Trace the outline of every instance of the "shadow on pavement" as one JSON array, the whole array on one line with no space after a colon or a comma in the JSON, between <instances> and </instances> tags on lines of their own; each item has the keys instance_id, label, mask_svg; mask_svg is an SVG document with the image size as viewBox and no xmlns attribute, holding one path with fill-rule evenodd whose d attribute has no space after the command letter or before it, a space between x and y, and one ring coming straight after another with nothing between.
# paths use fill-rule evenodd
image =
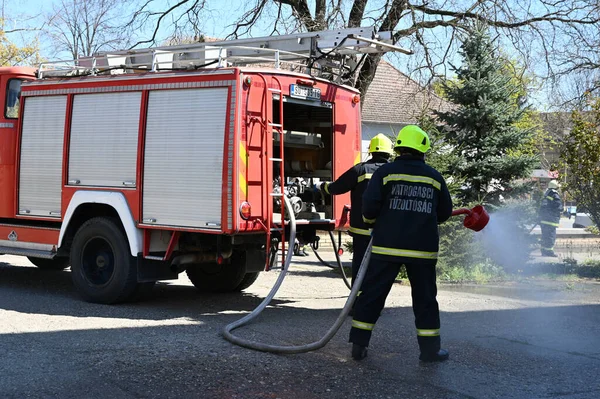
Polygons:
<instances>
[{"instance_id":1,"label":"shadow on pavement","mask_svg":"<svg viewBox=\"0 0 600 399\"><path fill-rule=\"evenodd\" d=\"M223 327L257 306L263 299L251 293L200 295L192 286L160 283L144 302L113 306L92 304L81 301L73 289L69 272L47 272L31 267L21 267L0 263L0 309L15 312L8 321L8 327L19 319L30 324L16 329L28 331L0 334L0 397L111 397L115 398L152 397L255 398L408 398L425 397L448 398L600 398L600 329L600 290L597 284L550 283L485 286L441 286L438 298L448 300L441 313L443 346L450 350L451 360L441 365L421 365L418 360L413 311L409 305L385 308L375 328L367 359L357 364L349 358L348 336L350 317L327 346L318 352L296 355L266 354L234 346L220 336ZM282 345L303 344L318 340L334 322L340 311L337 305L318 309L284 306L297 300L277 300L254 322L234 334L256 341ZM296 273L339 278L331 270L317 267L313 270L300 270ZM40 317L35 315L70 316L62 319ZM404 300L410 301L409 291L403 291Z\"/></svg>"},{"instance_id":2,"label":"shadow on pavement","mask_svg":"<svg viewBox=\"0 0 600 399\"><path fill-rule=\"evenodd\" d=\"M418 362L412 311L406 307L385 309L374 333L368 358L359 363L349 360L348 321L328 346L317 352L286 356L262 353L234 346L218 337L222 326L240 316L218 314L199 325L94 329L20 334L1 334L3 345L13 347L0 358L0 393L4 397L23 397L33 392L38 396L83 397L182 397L231 398L394 398L398 397L473 398L596 398L600 392L597 374L600 362L598 326L600 315L600 305L577 305L442 313L443 344L451 353L451 360L444 364L424 365ZM307 343L319 338L337 317L337 309L313 310L280 307L267 310L258 321L240 330L235 334L257 341L283 345Z\"/></svg>"},{"instance_id":3,"label":"shadow on pavement","mask_svg":"<svg viewBox=\"0 0 600 399\"><path fill-rule=\"evenodd\" d=\"M247 292L227 293L199 293L194 286L158 282L151 292L140 301L115 305L94 304L85 302L76 293L71 280L70 271L46 271L31 267L12 266L5 263L0 263L0 288L1 293L0 309L36 314L67 315L78 317L94 317L131 318L133 311L137 317L143 319L159 320L167 318L188 317L196 317L217 314L224 311L251 311L259 305L264 298ZM269 305L275 308L283 304L294 302L293 300L282 300L275 298Z\"/></svg>"}]
</instances>

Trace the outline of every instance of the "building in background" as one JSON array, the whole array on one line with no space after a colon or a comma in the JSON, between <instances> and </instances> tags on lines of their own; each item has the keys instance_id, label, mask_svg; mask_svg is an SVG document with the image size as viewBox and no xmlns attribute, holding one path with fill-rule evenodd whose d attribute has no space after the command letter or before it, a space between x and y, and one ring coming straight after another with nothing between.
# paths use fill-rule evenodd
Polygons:
<instances>
[{"instance_id":1,"label":"building in background","mask_svg":"<svg viewBox=\"0 0 600 399\"><path fill-rule=\"evenodd\" d=\"M369 142L376 134L383 133L394 139L402 127L411 124L416 124L419 116L425 113L429 113L435 110L440 111L448 111L452 104L438 96L429 89L422 86L387 62L382 60L379 65L373 80L363 100L362 111L362 155L363 162L368 156L368 148Z\"/></svg>"}]
</instances>

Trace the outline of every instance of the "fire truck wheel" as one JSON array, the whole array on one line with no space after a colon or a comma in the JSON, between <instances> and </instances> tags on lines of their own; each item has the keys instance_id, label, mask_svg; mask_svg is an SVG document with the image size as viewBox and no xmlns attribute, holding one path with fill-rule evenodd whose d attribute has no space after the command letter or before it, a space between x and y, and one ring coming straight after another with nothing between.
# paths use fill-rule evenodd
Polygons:
<instances>
[{"instance_id":1,"label":"fire truck wheel","mask_svg":"<svg viewBox=\"0 0 600 399\"><path fill-rule=\"evenodd\" d=\"M228 264L219 265L215 264L198 264L188 265L186 272L187 276L196 288L201 292L229 292L236 291L242 282L245 276L245 269L244 265Z\"/></svg>"},{"instance_id":2,"label":"fire truck wheel","mask_svg":"<svg viewBox=\"0 0 600 399\"><path fill-rule=\"evenodd\" d=\"M236 287L235 291L241 291L246 289L250 287L257 279L259 275L259 272L248 272L250 273L246 273L240 284Z\"/></svg>"},{"instance_id":3,"label":"fire truck wheel","mask_svg":"<svg viewBox=\"0 0 600 399\"><path fill-rule=\"evenodd\" d=\"M71 250L71 259L72 279L75 286L84 299L90 302L109 304L126 301L135 293L137 286L137 268L135 260L130 254L127 238L116 219L102 217L98 217L89 220L82 225L75 235Z\"/></svg>"},{"instance_id":4,"label":"fire truck wheel","mask_svg":"<svg viewBox=\"0 0 600 399\"><path fill-rule=\"evenodd\" d=\"M52 259L38 258L32 257L28 257L29 261L34 265L40 269L45 270L63 270L69 267L69 258L59 257Z\"/></svg>"}]
</instances>

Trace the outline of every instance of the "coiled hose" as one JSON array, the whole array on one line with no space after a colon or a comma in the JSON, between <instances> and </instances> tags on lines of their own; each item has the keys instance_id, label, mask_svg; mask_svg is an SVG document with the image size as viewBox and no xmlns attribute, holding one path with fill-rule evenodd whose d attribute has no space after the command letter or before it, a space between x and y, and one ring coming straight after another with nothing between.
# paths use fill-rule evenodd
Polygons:
<instances>
[{"instance_id":1,"label":"coiled hose","mask_svg":"<svg viewBox=\"0 0 600 399\"><path fill-rule=\"evenodd\" d=\"M280 346L247 340L233 335L232 331L249 323L257 317L268 305L274 297L281 285L286 275L290 265L293 251L288 250L282 270L275 284L267 296L256 309L244 317L224 327L223 332L224 338L234 344L251 349L266 352L284 354L290 354L303 353L319 349L325 346L333 337L337 332L345 320L355 300L367 270L372 248L372 239L368 246L362 261L356 280L347 300L340 314L333 325L321 339L315 342L301 345L289 346ZM296 222L288 199L284 196L285 205L290 216L290 239L289 244L294 245L296 234Z\"/></svg>"}]
</instances>

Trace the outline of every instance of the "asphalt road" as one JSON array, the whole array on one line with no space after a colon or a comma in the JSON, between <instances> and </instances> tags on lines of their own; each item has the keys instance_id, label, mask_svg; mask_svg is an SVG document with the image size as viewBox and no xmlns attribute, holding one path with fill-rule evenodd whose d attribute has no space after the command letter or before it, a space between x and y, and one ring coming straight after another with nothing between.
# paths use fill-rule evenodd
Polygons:
<instances>
[{"instance_id":1,"label":"asphalt road","mask_svg":"<svg viewBox=\"0 0 600 399\"><path fill-rule=\"evenodd\" d=\"M350 359L347 340L350 318L327 347L315 352L296 355L266 354L234 346L220 336L223 326L239 318L258 305L278 276L278 271L264 273L246 293L234 295L199 295L185 277L173 283L158 285L148 300L127 305L107 306L82 302L72 288L69 272L43 272L31 266L25 258L0 255L0 398L9 398L282 398L600 398L600 284L592 282L528 282L495 286L441 286L438 297L442 314L442 340L452 357L443 364L419 364L410 298L410 287L399 284L394 287L374 333L368 357L360 363ZM254 324L237 331L239 335L271 343L296 344L316 341L334 321L349 292L338 276L311 258L298 258L275 301Z\"/></svg>"}]
</instances>

